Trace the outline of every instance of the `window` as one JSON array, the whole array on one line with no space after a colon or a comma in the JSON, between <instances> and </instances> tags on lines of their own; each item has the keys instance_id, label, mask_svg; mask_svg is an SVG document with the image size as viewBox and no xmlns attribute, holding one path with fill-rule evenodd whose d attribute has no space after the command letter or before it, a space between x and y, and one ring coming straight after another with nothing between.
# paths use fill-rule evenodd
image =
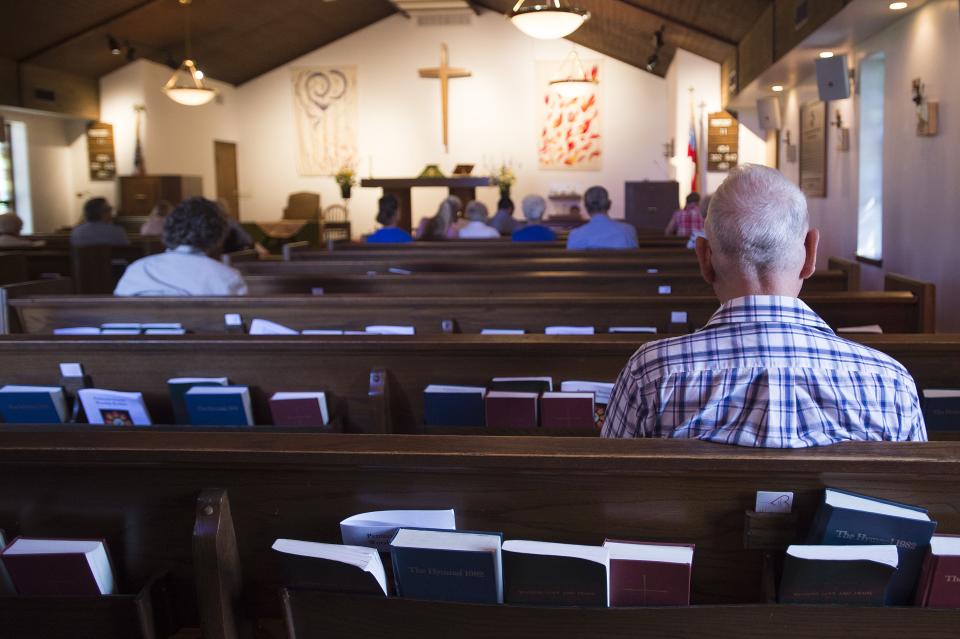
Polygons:
<instances>
[{"instance_id":1,"label":"window","mask_svg":"<svg viewBox=\"0 0 960 639\"><path fill-rule=\"evenodd\" d=\"M857 240L857 257L871 263L881 265L883 234L883 159L885 54L878 53L865 58L860 65L860 89L859 112L860 129L859 144L859 184Z\"/></svg>"}]
</instances>

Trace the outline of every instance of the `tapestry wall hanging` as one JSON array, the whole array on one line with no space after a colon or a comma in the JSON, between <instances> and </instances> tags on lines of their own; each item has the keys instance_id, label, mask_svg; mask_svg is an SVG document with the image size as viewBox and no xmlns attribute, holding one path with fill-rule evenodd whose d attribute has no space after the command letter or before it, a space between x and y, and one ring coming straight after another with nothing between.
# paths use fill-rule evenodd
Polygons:
<instances>
[{"instance_id":1,"label":"tapestry wall hanging","mask_svg":"<svg viewBox=\"0 0 960 639\"><path fill-rule=\"evenodd\" d=\"M292 84L296 133L298 140L297 166L299 174L304 176L333 175L340 167L354 164L358 157L358 116L357 75L355 66L292 68Z\"/></svg>"},{"instance_id":2,"label":"tapestry wall hanging","mask_svg":"<svg viewBox=\"0 0 960 639\"><path fill-rule=\"evenodd\" d=\"M564 61L539 61L537 67L539 113L538 120L540 124L538 154L538 168L552 170L560 169L567 170L598 171L602 167L602 135L600 125L600 78L601 66L599 61L584 61L583 66L587 76L596 81L579 95L568 97L561 96L549 83L562 75Z\"/></svg>"}]
</instances>

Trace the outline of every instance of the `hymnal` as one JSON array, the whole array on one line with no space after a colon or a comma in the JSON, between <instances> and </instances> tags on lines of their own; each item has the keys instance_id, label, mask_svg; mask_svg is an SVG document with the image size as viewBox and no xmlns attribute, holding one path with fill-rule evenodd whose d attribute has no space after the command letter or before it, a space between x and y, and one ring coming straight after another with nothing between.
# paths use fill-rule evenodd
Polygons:
<instances>
[{"instance_id":1,"label":"hymnal","mask_svg":"<svg viewBox=\"0 0 960 639\"><path fill-rule=\"evenodd\" d=\"M615 326L608 329L608 333L632 333L653 334L657 334L657 328L649 326Z\"/></svg>"},{"instance_id":2,"label":"hymnal","mask_svg":"<svg viewBox=\"0 0 960 639\"><path fill-rule=\"evenodd\" d=\"M525 329L503 329L485 328L481 330L481 335L521 335L525 334Z\"/></svg>"},{"instance_id":3,"label":"hymnal","mask_svg":"<svg viewBox=\"0 0 960 639\"><path fill-rule=\"evenodd\" d=\"M388 553L390 541L399 528L425 528L441 530L456 530L454 509L441 509L439 510L395 510L367 512L354 515L340 522L341 534L343 543L374 548Z\"/></svg>"},{"instance_id":4,"label":"hymnal","mask_svg":"<svg viewBox=\"0 0 960 639\"><path fill-rule=\"evenodd\" d=\"M141 323L131 322L113 322L109 323L101 323L101 330L134 330L138 331L142 330L143 326Z\"/></svg>"},{"instance_id":5,"label":"hymnal","mask_svg":"<svg viewBox=\"0 0 960 639\"><path fill-rule=\"evenodd\" d=\"M885 593L898 566L897 546L891 544L854 546L834 545L792 545L787 548L779 592L779 602L797 604L832 604L883 605Z\"/></svg>"},{"instance_id":6,"label":"hymnal","mask_svg":"<svg viewBox=\"0 0 960 639\"><path fill-rule=\"evenodd\" d=\"M69 413L63 387L5 385L0 390L0 414L6 424L49 424L62 423L66 421Z\"/></svg>"},{"instance_id":7,"label":"hymnal","mask_svg":"<svg viewBox=\"0 0 960 639\"><path fill-rule=\"evenodd\" d=\"M98 327L64 327L62 328L56 328L52 331L54 335L100 335L102 330Z\"/></svg>"},{"instance_id":8,"label":"hymnal","mask_svg":"<svg viewBox=\"0 0 960 639\"><path fill-rule=\"evenodd\" d=\"M595 334L595 328L592 326L549 326L545 328L545 334L550 335L591 335Z\"/></svg>"},{"instance_id":9,"label":"hymnal","mask_svg":"<svg viewBox=\"0 0 960 639\"><path fill-rule=\"evenodd\" d=\"M306 329L301 331L301 335L308 336L308 335L325 336L331 336L335 335L337 336L344 335L344 331L340 329Z\"/></svg>"},{"instance_id":10,"label":"hymnal","mask_svg":"<svg viewBox=\"0 0 960 639\"><path fill-rule=\"evenodd\" d=\"M937 522L930 519L925 509L833 489L826 489L808 536L808 543L828 545L878 545L893 544L900 551L897 571L889 586L886 598L887 605L907 605L913 601L916 583Z\"/></svg>"},{"instance_id":11,"label":"hymnal","mask_svg":"<svg viewBox=\"0 0 960 639\"><path fill-rule=\"evenodd\" d=\"M598 606L605 607L610 606L609 551L602 547L521 540L510 540L503 543L504 597L505 603L514 604L575 606Z\"/></svg>"},{"instance_id":12,"label":"hymnal","mask_svg":"<svg viewBox=\"0 0 960 639\"><path fill-rule=\"evenodd\" d=\"M415 335L415 326L409 326L377 325L365 326L365 333L377 335Z\"/></svg>"},{"instance_id":13,"label":"hymnal","mask_svg":"<svg viewBox=\"0 0 960 639\"><path fill-rule=\"evenodd\" d=\"M843 327L839 327L836 329L836 333L841 334L882 334L883 332L882 327L877 324L872 324L870 325L855 326Z\"/></svg>"},{"instance_id":14,"label":"hymnal","mask_svg":"<svg viewBox=\"0 0 960 639\"><path fill-rule=\"evenodd\" d=\"M960 535L934 535L931 540L930 549L925 559L917 589L915 605L924 607L947 608L960 608Z\"/></svg>"},{"instance_id":15,"label":"hymnal","mask_svg":"<svg viewBox=\"0 0 960 639\"><path fill-rule=\"evenodd\" d=\"M927 429L937 431L955 431L960 430L960 390L946 389L923 389L922 394L923 414Z\"/></svg>"},{"instance_id":16,"label":"hymnal","mask_svg":"<svg viewBox=\"0 0 960 639\"><path fill-rule=\"evenodd\" d=\"M145 329L143 333L145 335L184 335L188 332L184 329L180 328L154 328L150 329Z\"/></svg>"},{"instance_id":17,"label":"hymnal","mask_svg":"<svg viewBox=\"0 0 960 639\"><path fill-rule=\"evenodd\" d=\"M249 331L249 335L298 335L299 331L295 330L272 321L256 318L252 320Z\"/></svg>"},{"instance_id":18,"label":"hymnal","mask_svg":"<svg viewBox=\"0 0 960 639\"><path fill-rule=\"evenodd\" d=\"M593 392L547 392L542 394L540 401L540 422L542 427L546 429L572 429L590 431L596 430L594 396Z\"/></svg>"},{"instance_id":19,"label":"hymnal","mask_svg":"<svg viewBox=\"0 0 960 639\"><path fill-rule=\"evenodd\" d=\"M0 553L4 564L19 595L36 596L52 595L61 596L85 596L108 595L115 593L114 577L106 547L103 540L49 539L18 537Z\"/></svg>"},{"instance_id":20,"label":"hymnal","mask_svg":"<svg viewBox=\"0 0 960 639\"><path fill-rule=\"evenodd\" d=\"M104 328L100 330L100 335L106 336L117 335L141 335L142 333L141 329L111 328Z\"/></svg>"},{"instance_id":21,"label":"hymnal","mask_svg":"<svg viewBox=\"0 0 960 639\"><path fill-rule=\"evenodd\" d=\"M595 428L602 429L605 419L606 410L610 400L614 385L613 383L589 381L566 381L561 383L561 391L566 392L592 392L594 395L594 412Z\"/></svg>"},{"instance_id":22,"label":"hymnal","mask_svg":"<svg viewBox=\"0 0 960 639\"><path fill-rule=\"evenodd\" d=\"M612 540L605 540L604 545L610 552L610 594L612 606L674 606L689 605L691 575L694 549L694 545L647 543Z\"/></svg>"},{"instance_id":23,"label":"hymnal","mask_svg":"<svg viewBox=\"0 0 960 639\"><path fill-rule=\"evenodd\" d=\"M206 378L202 377L186 377L182 378L172 378L167 380L168 388L175 418L175 423L179 425L185 425L190 423L186 407L185 396L190 389L196 386L219 386L221 387L229 385L229 379L225 377Z\"/></svg>"},{"instance_id":24,"label":"hymnal","mask_svg":"<svg viewBox=\"0 0 960 639\"><path fill-rule=\"evenodd\" d=\"M486 427L491 428L536 428L538 423L538 392L523 392L495 391L491 390L486 394L485 401Z\"/></svg>"},{"instance_id":25,"label":"hymnal","mask_svg":"<svg viewBox=\"0 0 960 639\"><path fill-rule=\"evenodd\" d=\"M249 388L245 386L193 386L184 396L190 425L198 426L254 426Z\"/></svg>"},{"instance_id":26,"label":"hymnal","mask_svg":"<svg viewBox=\"0 0 960 639\"><path fill-rule=\"evenodd\" d=\"M429 426L481 427L485 425L484 408L484 397L486 393L486 389L482 387L438 385L429 385L424 392L424 423Z\"/></svg>"},{"instance_id":27,"label":"hymnal","mask_svg":"<svg viewBox=\"0 0 960 639\"><path fill-rule=\"evenodd\" d=\"M272 395L269 401L274 426L308 427L325 425L329 423L329 417L326 396L325 392L277 392Z\"/></svg>"},{"instance_id":28,"label":"hymnal","mask_svg":"<svg viewBox=\"0 0 960 639\"><path fill-rule=\"evenodd\" d=\"M503 603L502 561L501 553L502 533L456 531L442 531L406 528L400 528L391 540L390 547L398 595L406 598L474 603Z\"/></svg>"},{"instance_id":29,"label":"hymnal","mask_svg":"<svg viewBox=\"0 0 960 639\"><path fill-rule=\"evenodd\" d=\"M539 393L548 392L553 390L553 381L552 377L546 376L541 377L497 377L493 378L489 386L489 390L504 391L527 392Z\"/></svg>"},{"instance_id":30,"label":"hymnal","mask_svg":"<svg viewBox=\"0 0 960 639\"><path fill-rule=\"evenodd\" d=\"M361 546L320 543L278 538L271 547L278 555L283 583L290 587L303 589L322 590L380 595L388 595L386 575L378 550Z\"/></svg>"},{"instance_id":31,"label":"hymnal","mask_svg":"<svg viewBox=\"0 0 960 639\"><path fill-rule=\"evenodd\" d=\"M84 410L88 423L101 425L124 426L132 426L151 425L151 420L141 392L125 392L87 388L78 390L78 395Z\"/></svg>"}]
</instances>

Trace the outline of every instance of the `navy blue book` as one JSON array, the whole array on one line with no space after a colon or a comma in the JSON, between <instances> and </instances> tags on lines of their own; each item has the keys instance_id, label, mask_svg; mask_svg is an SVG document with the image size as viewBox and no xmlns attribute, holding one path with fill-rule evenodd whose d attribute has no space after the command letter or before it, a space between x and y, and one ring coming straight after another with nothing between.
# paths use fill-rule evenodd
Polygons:
<instances>
[{"instance_id":1,"label":"navy blue book","mask_svg":"<svg viewBox=\"0 0 960 639\"><path fill-rule=\"evenodd\" d=\"M476 603L503 603L503 591L501 553L502 533L490 533L409 528L399 528L390 543L390 547L397 592L399 596L415 599Z\"/></svg>"},{"instance_id":2,"label":"navy blue book","mask_svg":"<svg viewBox=\"0 0 960 639\"><path fill-rule=\"evenodd\" d=\"M603 547L521 540L509 540L502 545L503 555L505 590L505 603L512 604L569 606L591 606L608 607L610 603L609 549Z\"/></svg>"},{"instance_id":3,"label":"navy blue book","mask_svg":"<svg viewBox=\"0 0 960 639\"><path fill-rule=\"evenodd\" d=\"M898 566L898 553L896 545L883 545L792 545L787 548L779 592L779 602L793 604L834 604L883 606L885 594Z\"/></svg>"},{"instance_id":4,"label":"navy blue book","mask_svg":"<svg viewBox=\"0 0 960 639\"><path fill-rule=\"evenodd\" d=\"M485 424L484 400L487 389L481 387L437 385L429 385L424 392L424 424L430 426L481 427Z\"/></svg>"},{"instance_id":5,"label":"navy blue book","mask_svg":"<svg viewBox=\"0 0 960 639\"><path fill-rule=\"evenodd\" d=\"M63 389L58 387L5 385L0 390L0 414L6 424L56 424L65 422L68 415L67 405Z\"/></svg>"},{"instance_id":6,"label":"navy blue book","mask_svg":"<svg viewBox=\"0 0 960 639\"><path fill-rule=\"evenodd\" d=\"M891 544L897 546L899 558L897 571L887 589L885 599L886 605L911 605L924 558L929 547L931 538L936 528L936 522L931 520L925 509L835 489L826 489L821 503L808 536L808 543L824 545L876 545Z\"/></svg>"},{"instance_id":7,"label":"navy blue book","mask_svg":"<svg viewBox=\"0 0 960 639\"><path fill-rule=\"evenodd\" d=\"M198 386L226 386L230 383L227 377L219 378L174 378L167 380L172 405L176 424L186 425L190 423L185 400L186 393L192 388Z\"/></svg>"},{"instance_id":8,"label":"navy blue book","mask_svg":"<svg viewBox=\"0 0 960 639\"><path fill-rule=\"evenodd\" d=\"M254 426L253 420L249 390L247 386L196 386L187 391L184 397L190 424L196 426Z\"/></svg>"},{"instance_id":9,"label":"navy blue book","mask_svg":"<svg viewBox=\"0 0 960 639\"><path fill-rule=\"evenodd\" d=\"M928 431L960 431L960 390L936 389L924 389L922 393L923 399L923 410L924 418Z\"/></svg>"}]
</instances>

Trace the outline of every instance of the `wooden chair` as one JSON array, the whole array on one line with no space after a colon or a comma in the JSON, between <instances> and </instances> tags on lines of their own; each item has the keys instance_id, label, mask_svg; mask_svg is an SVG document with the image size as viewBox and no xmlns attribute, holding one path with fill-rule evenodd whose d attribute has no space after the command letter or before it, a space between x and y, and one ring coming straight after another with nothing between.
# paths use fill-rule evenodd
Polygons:
<instances>
[{"instance_id":1,"label":"wooden chair","mask_svg":"<svg viewBox=\"0 0 960 639\"><path fill-rule=\"evenodd\" d=\"M320 196L318 193L306 192L297 192L289 195L287 205L284 209L283 214L283 218L289 220L317 220L320 216Z\"/></svg>"},{"instance_id":2,"label":"wooden chair","mask_svg":"<svg viewBox=\"0 0 960 639\"><path fill-rule=\"evenodd\" d=\"M349 214L348 210L345 205L338 204L334 204L324 208L321 220L321 239L324 244L331 241L349 241L351 238L351 225L348 218Z\"/></svg>"}]
</instances>

